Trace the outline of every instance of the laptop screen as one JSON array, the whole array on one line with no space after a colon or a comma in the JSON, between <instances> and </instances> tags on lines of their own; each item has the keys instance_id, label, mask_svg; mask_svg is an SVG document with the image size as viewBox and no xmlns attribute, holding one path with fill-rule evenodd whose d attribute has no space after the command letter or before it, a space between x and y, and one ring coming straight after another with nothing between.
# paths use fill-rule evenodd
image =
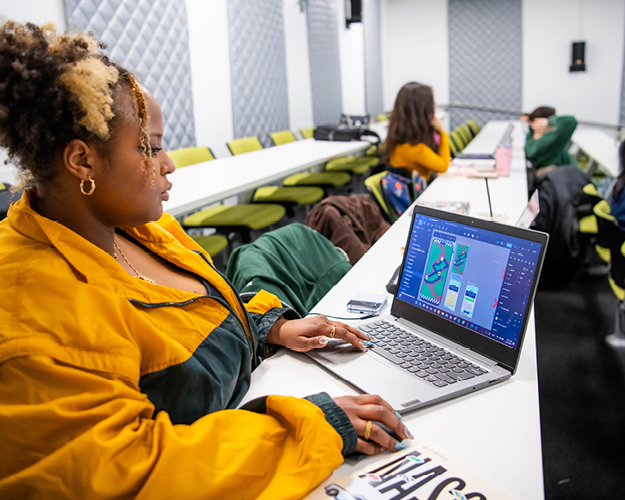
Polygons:
<instances>
[{"instance_id":1,"label":"laptop screen","mask_svg":"<svg viewBox=\"0 0 625 500\"><path fill-rule=\"evenodd\" d=\"M546 236L540 233L416 206L400 279L393 308L403 310L419 309L417 316L408 318L431 328L421 319L436 316L437 320L431 329L479 351L485 350L485 354L498 359L498 353L518 349L522 340L546 243ZM409 308L402 308L400 303L404 303ZM511 359L515 356L503 356Z\"/></svg>"}]
</instances>

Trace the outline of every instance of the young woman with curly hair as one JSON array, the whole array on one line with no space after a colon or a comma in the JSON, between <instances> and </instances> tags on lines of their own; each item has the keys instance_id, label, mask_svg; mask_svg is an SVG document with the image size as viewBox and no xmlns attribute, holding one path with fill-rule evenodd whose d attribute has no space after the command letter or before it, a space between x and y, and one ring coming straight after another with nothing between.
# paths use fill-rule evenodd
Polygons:
<instances>
[{"instance_id":1,"label":"young woman with curly hair","mask_svg":"<svg viewBox=\"0 0 625 500\"><path fill-rule=\"evenodd\" d=\"M439 119L435 114L435 105L431 87L414 82L410 82L404 85L398 93L394 107L389 120L388 131L384 149L384 160L386 164L397 169L404 169L410 172L415 171L429 182L433 172L446 172L449 166L450 156L448 137ZM438 145L434 134L439 136Z\"/></svg>"},{"instance_id":2,"label":"young woman with curly hair","mask_svg":"<svg viewBox=\"0 0 625 500\"><path fill-rule=\"evenodd\" d=\"M411 436L387 402L374 395L331 397L323 393L303 398L268 396L237 409L249 386L251 371L279 345L301 351L324 346L327 336L342 338L361 349L368 337L349 326L320 317L301 319L273 295L261 291L244 304L204 252L161 207L172 185L167 177L175 168L161 146L163 130L161 112L156 100L128 71L112 63L100 52L98 43L86 34L57 34L52 26L23 25L10 21L0 26L0 145L19 166L25 191L0 224L0 473L0 499L49 498L301 498L342 462L344 455L357 451L372 454L405 447L371 421L382 422L403 438Z\"/></svg>"}]
</instances>

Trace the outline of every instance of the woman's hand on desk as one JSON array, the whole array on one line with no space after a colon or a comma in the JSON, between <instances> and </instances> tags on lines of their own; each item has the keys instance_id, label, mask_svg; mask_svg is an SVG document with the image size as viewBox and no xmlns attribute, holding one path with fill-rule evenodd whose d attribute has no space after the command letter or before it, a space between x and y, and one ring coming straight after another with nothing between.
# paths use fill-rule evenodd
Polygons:
<instances>
[{"instance_id":1,"label":"woman's hand on desk","mask_svg":"<svg viewBox=\"0 0 625 500\"><path fill-rule=\"evenodd\" d=\"M335 338L342 339L360 349L366 349L364 342L370 340L367 335L346 324L330 320L323 315L295 320L279 319L270 330L266 340L268 344L280 345L295 351L304 352L323 347L327 344L328 338Z\"/></svg>"},{"instance_id":2,"label":"woman's hand on desk","mask_svg":"<svg viewBox=\"0 0 625 500\"><path fill-rule=\"evenodd\" d=\"M387 451L399 451L407 448L400 440L414 438L408 429L402 422L399 416L388 403L379 396L375 395L363 394L365 395L334 397L334 401L348 416L358 435L357 451L369 455L375 455ZM392 436L381 427L377 423L385 426L397 436Z\"/></svg>"}]
</instances>

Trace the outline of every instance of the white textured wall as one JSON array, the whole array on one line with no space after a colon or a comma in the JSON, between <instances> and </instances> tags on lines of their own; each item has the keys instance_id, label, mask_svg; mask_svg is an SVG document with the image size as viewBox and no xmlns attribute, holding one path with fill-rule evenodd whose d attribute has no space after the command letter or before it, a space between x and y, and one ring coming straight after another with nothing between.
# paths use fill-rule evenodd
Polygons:
<instances>
[{"instance_id":1,"label":"white textured wall","mask_svg":"<svg viewBox=\"0 0 625 500\"><path fill-rule=\"evenodd\" d=\"M283 9L285 28L286 59L290 129L298 134L301 128L310 128L313 124L313 116L309 58L306 13L301 11L298 0L283 0Z\"/></svg>"},{"instance_id":2,"label":"white textured wall","mask_svg":"<svg viewBox=\"0 0 625 500\"><path fill-rule=\"evenodd\" d=\"M59 31L65 30L66 26L64 4L63 0L21 0L17 1L5 0L0 0L0 23L10 19L20 22L32 22L36 24L44 24L48 22L54 22ZM0 182L14 182L14 170L12 166L5 166L4 163L6 156L4 149L0 149Z\"/></svg>"},{"instance_id":3,"label":"white textured wall","mask_svg":"<svg viewBox=\"0 0 625 500\"><path fill-rule=\"evenodd\" d=\"M573 114L579 119L612 123L617 124L619 119L625 24L625 0L523 0L523 96L524 108L530 111L538 106L547 104L556 108L559 114ZM572 41L586 41L586 72L568 72L571 61Z\"/></svg>"},{"instance_id":4,"label":"white textured wall","mask_svg":"<svg viewBox=\"0 0 625 500\"><path fill-rule=\"evenodd\" d=\"M385 111L390 111L393 107L398 92L405 83L413 81L433 86L435 100L441 103L449 103L449 70L447 0L382 0L381 8L382 26L382 57L384 100Z\"/></svg>"},{"instance_id":5,"label":"white textured wall","mask_svg":"<svg viewBox=\"0 0 625 500\"><path fill-rule=\"evenodd\" d=\"M66 26L64 3L63 0L0 0L0 22L9 19L21 22L32 22L36 24L44 24L48 22L54 22L59 30L65 30Z\"/></svg>"},{"instance_id":6,"label":"white textured wall","mask_svg":"<svg viewBox=\"0 0 625 500\"><path fill-rule=\"evenodd\" d=\"M229 50L227 0L186 0L188 17L194 108L197 145L210 147L218 158L231 155L225 143L233 139L233 126Z\"/></svg>"},{"instance_id":7,"label":"white textured wall","mask_svg":"<svg viewBox=\"0 0 625 500\"><path fill-rule=\"evenodd\" d=\"M364 32L363 23L353 23L348 30L345 25L345 0L336 0L337 4L339 39L342 91L343 113L353 115L366 115L365 73Z\"/></svg>"}]
</instances>

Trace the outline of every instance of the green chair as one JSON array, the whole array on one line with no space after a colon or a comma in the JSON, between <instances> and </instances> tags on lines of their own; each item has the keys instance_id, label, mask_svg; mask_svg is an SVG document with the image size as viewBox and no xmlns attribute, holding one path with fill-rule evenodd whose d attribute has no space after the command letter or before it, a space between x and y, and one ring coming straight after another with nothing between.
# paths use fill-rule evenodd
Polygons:
<instances>
[{"instance_id":1,"label":"green chair","mask_svg":"<svg viewBox=\"0 0 625 500\"><path fill-rule=\"evenodd\" d=\"M308 139L313 138L314 131L316 127L312 127L310 128L300 129L300 134L301 132L302 136L304 139Z\"/></svg>"},{"instance_id":2,"label":"green chair","mask_svg":"<svg viewBox=\"0 0 625 500\"><path fill-rule=\"evenodd\" d=\"M283 182L283 186L314 186L324 188L324 190L328 188L334 188L343 186L349 183L352 177L346 172L321 172L319 173L300 173L292 175L284 179Z\"/></svg>"},{"instance_id":3,"label":"green chair","mask_svg":"<svg viewBox=\"0 0 625 500\"><path fill-rule=\"evenodd\" d=\"M610 205L606 200L602 200L593 207L593 213L595 217L595 224L597 228L595 239L595 250L602 261L609 263L610 261L610 237L617 234L612 229L610 225L617 223L617 221L615 217L611 215Z\"/></svg>"},{"instance_id":4,"label":"green chair","mask_svg":"<svg viewBox=\"0 0 625 500\"><path fill-rule=\"evenodd\" d=\"M381 184L382 178L387 174L386 170L366 178L364 182L366 188L378 205L383 216L388 222L393 223L398 217L398 215L390 203L387 202L383 193Z\"/></svg>"},{"instance_id":5,"label":"green chair","mask_svg":"<svg viewBox=\"0 0 625 500\"><path fill-rule=\"evenodd\" d=\"M194 236L193 239L208 252L211 257L220 253L223 249L227 247L228 243L228 239L222 235L216 234L210 234L212 235Z\"/></svg>"},{"instance_id":6,"label":"green chair","mask_svg":"<svg viewBox=\"0 0 625 500\"><path fill-rule=\"evenodd\" d=\"M317 202L321 200L325 194L324 190L316 186L299 186L291 185L287 187L269 186L256 189L252 197L253 203L260 204L277 204L282 205L285 209L288 217L291 218L295 216L295 207L299 205L304 205ZM227 143L228 148L233 155L237 155L259 150L263 149L262 145L257 137L248 137L233 140ZM289 131L283 131L291 135L293 134ZM283 134L279 132L276 134Z\"/></svg>"},{"instance_id":7,"label":"green chair","mask_svg":"<svg viewBox=\"0 0 625 500\"><path fill-rule=\"evenodd\" d=\"M459 125L454 128L454 131L458 133L462 138L464 142L463 148L471 141L473 137L469 129L466 125Z\"/></svg>"},{"instance_id":8,"label":"green chair","mask_svg":"<svg viewBox=\"0 0 625 500\"><path fill-rule=\"evenodd\" d=\"M274 294L283 302L289 305L302 316L306 315L352 267L343 251L337 248L325 237L316 231L300 223L293 223L262 235L252 243L236 248L231 255L226 270L226 275L237 292L243 295L256 293L262 289Z\"/></svg>"},{"instance_id":9,"label":"green chair","mask_svg":"<svg viewBox=\"0 0 625 500\"><path fill-rule=\"evenodd\" d=\"M274 132L270 134L271 137L275 145L277 146L293 142L297 140L292 132L288 130L283 130L285 131Z\"/></svg>"},{"instance_id":10,"label":"green chair","mask_svg":"<svg viewBox=\"0 0 625 500\"><path fill-rule=\"evenodd\" d=\"M275 204L247 204L231 206L221 205L208 208L187 217L183 220L184 229L211 227L222 233L227 234L234 232L239 235L243 243L249 243L251 239L251 231L264 229L280 221L286 213L285 207Z\"/></svg>"},{"instance_id":11,"label":"green chair","mask_svg":"<svg viewBox=\"0 0 625 500\"><path fill-rule=\"evenodd\" d=\"M456 131L451 131L448 135L450 144L450 148L451 147L452 142L455 147L458 154L459 153L463 150L466 145L466 144L463 137Z\"/></svg>"},{"instance_id":12,"label":"green chair","mask_svg":"<svg viewBox=\"0 0 625 500\"><path fill-rule=\"evenodd\" d=\"M232 155L237 155L254 151L263 149L262 145L257 137L238 138L226 143Z\"/></svg>"},{"instance_id":13,"label":"green chair","mask_svg":"<svg viewBox=\"0 0 625 500\"><path fill-rule=\"evenodd\" d=\"M603 200L594 207L593 211L597 217L598 229L597 243L609 251L609 267L608 280L613 292L619 301L616 309L615 326L614 332L606 337L606 341L612 348L625 349L625 232L620 227L615 217L611 215L609 203Z\"/></svg>"},{"instance_id":14,"label":"green chair","mask_svg":"<svg viewBox=\"0 0 625 500\"><path fill-rule=\"evenodd\" d=\"M474 138L479 133L481 129L477 122L474 120L468 120L465 122L471 132Z\"/></svg>"},{"instance_id":15,"label":"green chair","mask_svg":"<svg viewBox=\"0 0 625 500\"><path fill-rule=\"evenodd\" d=\"M213 153L208 147L190 147L181 149L169 151L167 154L173 162L176 168L182 168L190 165L212 160L216 158Z\"/></svg>"},{"instance_id":16,"label":"green chair","mask_svg":"<svg viewBox=\"0 0 625 500\"><path fill-rule=\"evenodd\" d=\"M452 141L451 137L449 135L449 145L451 157L454 158L457 156L458 150L455 141Z\"/></svg>"},{"instance_id":17,"label":"green chair","mask_svg":"<svg viewBox=\"0 0 625 500\"><path fill-rule=\"evenodd\" d=\"M331 160L326 164L325 169L328 172L336 171L341 172L350 172L354 174L364 174L371 168L375 166L379 163L379 159L377 157L368 157L365 156L361 157L348 157L338 158Z\"/></svg>"},{"instance_id":18,"label":"green chair","mask_svg":"<svg viewBox=\"0 0 625 500\"><path fill-rule=\"evenodd\" d=\"M251 230L266 228L280 220L285 215L286 209L279 205L267 205L265 210L259 211L256 205L241 205L229 206L221 205L199 211L183 219L182 226L187 229L213 228L226 234L237 233L243 242L249 242L251 238ZM213 160L215 157L209 147L192 147L169 151L168 155L172 160L177 168L182 168L197 163ZM190 235L193 239L212 255L216 255L226 247L227 241L222 235ZM251 216L257 211L256 217Z\"/></svg>"}]
</instances>

